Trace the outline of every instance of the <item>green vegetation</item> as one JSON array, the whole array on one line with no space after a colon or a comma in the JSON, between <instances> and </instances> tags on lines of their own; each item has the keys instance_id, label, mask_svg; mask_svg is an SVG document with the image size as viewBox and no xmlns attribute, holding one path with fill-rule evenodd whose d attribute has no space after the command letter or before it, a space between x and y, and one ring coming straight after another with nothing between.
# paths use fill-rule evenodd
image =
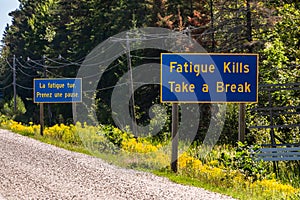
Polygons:
<instances>
[{"instance_id":1,"label":"green vegetation","mask_svg":"<svg viewBox=\"0 0 300 200\"><path fill-rule=\"evenodd\" d=\"M9 101L4 103L2 110L1 108L1 113L5 114L7 116L12 119L16 119L16 117L18 117L26 113L26 109L24 103L20 97L18 96L16 96L16 104L14 103L14 99L9 100ZM16 108L16 110L13 109Z\"/></svg>"},{"instance_id":2,"label":"green vegetation","mask_svg":"<svg viewBox=\"0 0 300 200\"><path fill-rule=\"evenodd\" d=\"M256 162L252 160L248 145L239 143L237 147L227 146L216 146L210 154L204 158L197 158L198 146L190 147L189 151L181 154L178 161L179 169L177 174L172 173L169 168L170 152L170 147L165 143L151 142L151 138L136 139L129 133L123 132L117 128L110 126L99 126L97 127L79 124L69 126L62 124L46 128L43 137L39 135L39 125L35 125L31 124L27 126L8 119L2 115L1 120L1 128L9 129L24 135L32 137L41 141L71 150L102 158L113 164L128 168L143 170L152 172L158 175L164 176L175 182L204 188L232 196L241 199L277 199L296 199L300 194L300 178L297 166L297 163L290 163L291 168L280 168L280 174L277 178L273 172L271 164L266 162Z\"/></svg>"},{"instance_id":3,"label":"green vegetation","mask_svg":"<svg viewBox=\"0 0 300 200\"><path fill-rule=\"evenodd\" d=\"M134 1L125 0L104 2L97 0L88 1L44 0L36 2L25 0L20 0L20 8L11 13L13 21L12 25L7 27L2 41L3 45L0 58L0 88L3 88L4 102L9 102L13 95L12 87L6 87L12 83L11 68L13 64L13 54L17 59L17 93L25 104L26 112L16 120L26 123L30 122L39 123L39 107L32 102L32 86L33 78L43 77L45 70L48 77L54 78L61 77L75 77L78 69L87 54L100 43L112 36L123 31L146 27L162 27L178 31L190 31L191 37L197 41L209 52L247 52L258 53L260 57L260 84L271 83L288 83L299 82L300 65L299 36L300 18L299 3L290 3L283 1L268 1L264 0L254 1L247 0L227 1L223 0L219 1L204 0L187 2L183 0L169 1L162 0ZM127 59L125 55L116 59L102 77L98 87L99 91L95 95L96 100L95 110L99 123L109 125L115 125L110 106L113 87L119 79L127 70ZM135 103L137 120L139 124L148 124L152 120L149 116L149 109L155 103L159 103L159 87L155 85L149 85L135 91ZM51 126L57 123L72 123L72 105L48 105L45 109L45 116L46 124ZM225 125L219 143L235 145L237 138L237 109L234 105L228 111ZM133 67L150 62L159 62L160 50L150 49L146 49L131 52L132 56L131 62ZM294 106L299 104L299 92L291 92L287 91L281 94L276 94L274 105L283 106ZM202 105L201 110L201 121L196 139L202 140L205 136L210 121L211 111L210 105ZM255 143L261 144L267 140L269 133L263 130L250 130L247 139L250 144ZM295 142L299 139L298 135L299 129L285 130L281 130L278 136L287 141L292 141L287 135L295 135ZM267 123L269 119L258 116L253 116L249 113L247 117L247 126L263 121ZM285 123L300 121L299 117L292 116L284 119L279 119ZM161 133L163 138L169 132L170 120L168 119ZM168 117L171 112L170 106L166 105ZM261 99L268 98L263 93Z\"/></svg>"},{"instance_id":4,"label":"green vegetation","mask_svg":"<svg viewBox=\"0 0 300 200\"><path fill-rule=\"evenodd\" d=\"M179 174L171 173L169 167L170 147L171 107L168 103L157 107L151 107L159 102L159 85L147 85L135 91L135 108L138 125L150 125L149 131L162 127L158 135L141 138L134 137L129 130L123 131L115 127L111 109L111 98L114 86L127 71L128 60L125 55L119 57L112 63L99 82L94 108L100 125L96 127L88 124L79 124L73 125L72 106L68 104L61 105L53 104L45 106L46 129L43 137L39 135L39 107L32 100L32 83L34 78L41 78L46 74L49 78L75 77L79 67L89 52L100 43L120 32L145 27L163 27L189 35L205 48L208 52L259 53L259 84L275 84L298 83L300 75L300 7L299 1L259 0L214 1L206 0L193 1L179 0L114 0L110 1L90 0L42 0L38 1L20 0L20 8L10 13L14 22L7 27L3 38L0 59L0 97L1 127L61 147L100 157L112 163L125 167L151 171L182 183L196 185L234 196L241 199L299 199L300 178L299 162L279 162L279 174L274 176L272 162L253 162L250 152L257 148L261 144L270 143L270 129L247 129L246 144L237 143L238 121L238 106L233 104L227 106L224 128L216 147L203 159L200 154L200 147L216 110L209 104L200 105L201 120L192 145L187 145L180 137L180 147L186 147L187 151L182 153L179 160ZM273 106L284 107L299 107L300 99L299 91L288 90L271 94L260 92L258 105L268 107L269 94L273 100ZM131 52L131 63L133 67L148 63L159 63L160 49L144 49ZM299 127L291 128L275 129L277 136L287 143L300 143ZM247 127L266 124L270 124L270 117L247 112ZM300 114L281 116L274 119L274 124L300 124ZM16 55L17 110L14 111L12 80L13 56ZM298 113L299 108L286 110ZM247 105L248 110L257 104ZM152 114L157 117L151 119Z\"/></svg>"}]
</instances>

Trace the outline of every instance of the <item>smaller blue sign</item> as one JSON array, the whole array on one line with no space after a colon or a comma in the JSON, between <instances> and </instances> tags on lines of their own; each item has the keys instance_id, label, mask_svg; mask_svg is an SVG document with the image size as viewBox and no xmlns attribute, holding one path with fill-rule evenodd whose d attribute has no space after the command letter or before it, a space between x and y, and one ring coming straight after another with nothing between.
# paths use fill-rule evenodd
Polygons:
<instances>
[{"instance_id":1,"label":"smaller blue sign","mask_svg":"<svg viewBox=\"0 0 300 200\"><path fill-rule=\"evenodd\" d=\"M82 100L82 80L77 78L69 78L65 79L34 79L34 103L72 103L81 102Z\"/></svg>"}]
</instances>

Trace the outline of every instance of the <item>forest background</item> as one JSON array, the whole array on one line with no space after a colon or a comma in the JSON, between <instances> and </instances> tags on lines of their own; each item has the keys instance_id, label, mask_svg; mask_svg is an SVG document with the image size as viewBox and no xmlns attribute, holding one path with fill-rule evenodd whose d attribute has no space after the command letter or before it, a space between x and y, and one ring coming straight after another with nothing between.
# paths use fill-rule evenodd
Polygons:
<instances>
[{"instance_id":1,"label":"forest background","mask_svg":"<svg viewBox=\"0 0 300 200\"><path fill-rule=\"evenodd\" d=\"M93 48L110 37L120 32L145 27L162 27L187 34L198 42L209 52L258 53L260 62L259 67L260 71L259 84L275 84L294 83L299 82L300 72L300 5L299 1L267 0L236 0L232 1L194 0L141 0L114 0L110 1L96 0L42 0L38 1L20 0L20 8L10 13L13 20L11 25L7 27L2 42L0 62L1 112L19 121L26 123L32 122L39 123L39 106L32 101L33 88L32 84L34 78L47 77L57 78L66 77L76 77L77 70L84 59ZM100 81L98 86L95 109L100 124L114 124L110 108L111 95L114 87L118 80L127 70L128 61L125 55L116 60L108 69ZM150 123L149 110L152 104L159 101L159 86L152 85L135 91L135 107L138 124L145 124ZM219 143L236 144L238 128L238 106L229 103L224 127ZM47 126L61 123L72 124L72 106L68 105L51 104L45 107L46 121ZM160 51L152 49L147 49L132 52L132 67L149 62L159 62ZM299 105L299 92L288 92L275 94L276 106L292 106ZM200 123L196 139L203 139L209 124L211 113L211 106L204 103L201 107L201 113L204 119ZM264 143L269 141L269 132L265 130L247 130L247 142L252 143ZM299 137L299 128L280 130L279 136L290 142L297 141ZM13 112L13 69L14 55L16 67L17 112ZM259 121L268 121L268 119L258 116L254 116L248 112L247 117L247 127ZM163 116L168 122L160 134L170 132L170 105L164 105L168 110L168 116ZM294 116L278 120L282 123L296 123L300 120L298 116Z\"/></svg>"}]
</instances>

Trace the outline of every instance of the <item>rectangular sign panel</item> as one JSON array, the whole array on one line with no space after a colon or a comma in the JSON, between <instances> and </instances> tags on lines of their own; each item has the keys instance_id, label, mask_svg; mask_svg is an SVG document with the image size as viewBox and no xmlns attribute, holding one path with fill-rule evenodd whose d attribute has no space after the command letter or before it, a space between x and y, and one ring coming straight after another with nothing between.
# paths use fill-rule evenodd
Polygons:
<instances>
[{"instance_id":1,"label":"rectangular sign panel","mask_svg":"<svg viewBox=\"0 0 300 200\"><path fill-rule=\"evenodd\" d=\"M82 80L80 79L66 78L68 79L34 79L34 102L37 103L70 103L81 102L82 100Z\"/></svg>"},{"instance_id":2,"label":"rectangular sign panel","mask_svg":"<svg viewBox=\"0 0 300 200\"><path fill-rule=\"evenodd\" d=\"M239 103L253 103L258 101L258 54L213 54L191 53L161 53L161 102L194 103L222 103L226 102Z\"/></svg>"}]
</instances>

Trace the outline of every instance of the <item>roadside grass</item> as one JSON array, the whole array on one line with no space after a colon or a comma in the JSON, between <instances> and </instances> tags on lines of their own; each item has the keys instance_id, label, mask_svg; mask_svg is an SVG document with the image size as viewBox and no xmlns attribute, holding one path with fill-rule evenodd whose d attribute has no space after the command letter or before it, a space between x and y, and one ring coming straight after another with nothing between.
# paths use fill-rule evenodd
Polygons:
<instances>
[{"instance_id":1,"label":"roadside grass","mask_svg":"<svg viewBox=\"0 0 300 200\"><path fill-rule=\"evenodd\" d=\"M153 170L152 173L159 176L165 177L172 181L176 183L185 185L190 186L198 187L214 192L230 196L237 199L250 199L246 196L249 195L244 193L245 192L235 191L230 188L217 187L211 184L206 183L195 178L192 178L184 175L176 174L172 172L169 170Z\"/></svg>"},{"instance_id":2,"label":"roadside grass","mask_svg":"<svg viewBox=\"0 0 300 200\"><path fill-rule=\"evenodd\" d=\"M230 196L236 199L245 200L298 200L300 199L300 195L295 193L296 194L288 195L280 194L276 192L272 192L272 194L267 194L270 192L264 192L268 189L263 187L257 188L253 188L252 190L242 186L244 185L241 181L241 186L239 187L224 187L216 186L214 183L201 180L184 175L178 174L176 174L168 170L160 171L155 170L151 172L159 176L165 177L172 181L176 183L190 186L199 187L207 190L210 191Z\"/></svg>"},{"instance_id":3,"label":"roadside grass","mask_svg":"<svg viewBox=\"0 0 300 200\"><path fill-rule=\"evenodd\" d=\"M289 184L284 184L277 180L272 173L268 176L262 177L265 172L256 170L267 166L256 166L250 169L251 174L240 166L247 164L253 164L246 154L245 146L238 152L233 151L232 147L224 145L216 147L205 159L197 158L198 146L192 147L189 151L182 154L179 158L178 163L179 169L177 174L171 172L169 168L170 154L170 146L164 144L154 143L146 139L136 139L131 135L111 126L104 126L94 127L85 125L56 125L45 129L44 136L39 135L39 126L31 124L26 125L10 120L0 120L0 127L6 129L11 130L22 135L28 136L42 142L72 151L98 157L104 160L108 163L127 168L150 172L167 178L177 183L199 187L215 192L227 195L239 199L251 200L276 199L300 199L300 189L296 183L293 187ZM294 177L296 182L299 177Z\"/></svg>"},{"instance_id":4,"label":"roadside grass","mask_svg":"<svg viewBox=\"0 0 300 200\"><path fill-rule=\"evenodd\" d=\"M92 153L86 149L83 145L78 145L66 143L55 139L45 137L38 135L30 136L30 138L32 138L42 142L48 144L61 148L71 151L88 155L92 155Z\"/></svg>"}]
</instances>

